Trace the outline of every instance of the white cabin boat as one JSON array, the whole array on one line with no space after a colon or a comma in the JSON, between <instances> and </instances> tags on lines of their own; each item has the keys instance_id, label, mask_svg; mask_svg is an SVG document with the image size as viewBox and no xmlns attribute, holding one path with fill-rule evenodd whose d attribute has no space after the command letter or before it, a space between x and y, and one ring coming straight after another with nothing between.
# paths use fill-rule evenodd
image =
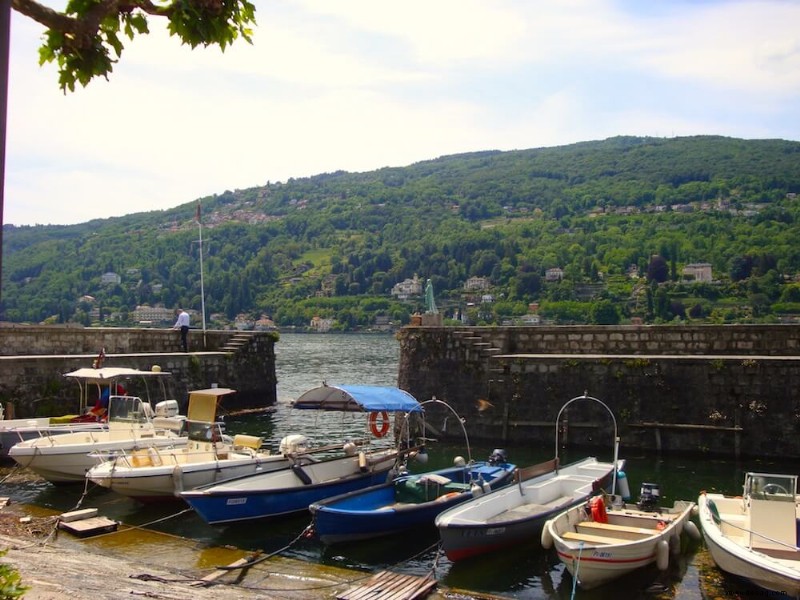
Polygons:
<instances>
[{"instance_id":1,"label":"white cabin boat","mask_svg":"<svg viewBox=\"0 0 800 600\"><path fill-rule=\"evenodd\" d=\"M186 417L178 415L178 405L176 400L165 400L156 405L155 412L149 403L136 396L110 396L108 411L108 429L99 431L86 431L39 437L18 443L9 450L9 456L24 468L28 468L43 478L54 483L85 482L86 472L100 460L105 459L113 452L186 445L189 438L180 434Z\"/></svg>"},{"instance_id":2,"label":"white cabin boat","mask_svg":"<svg viewBox=\"0 0 800 600\"><path fill-rule=\"evenodd\" d=\"M798 533L800 529L800 498L797 491L798 476L749 472L745 477L743 496L734 497L713 493L701 493L698 500L701 527L711 556L721 570L749 581L760 588L781 594L789 598L800 598L800 550L798 546Z\"/></svg>"},{"instance_id":3,"label":"white cabin boat","mask_svg":"<svg viewBox=\"0 0 800 600\"><path fill-rule=\"evenodd\" d=\"M176 500L182 491L236 477L288 468L293 464L285 454L271 454L262 444L262 438L246 435L222 436L222 425L216 418L218 408L223 398L236 392L228 387L190 391L187 415L188 444L177 447L139 449L119 452L109 460L93 466L85 476L95 483L123 495L143 501Z\"/></svg>"},{"instance_id":4,"label":"white cabin boat","mask_svg":"<svg viewBox=\"0 0 800 600\"><path fill-rule=\"evenodd\" d=\"M156 368L150 371L119 367L95 367L79 369L63 375L77 382L79 387L78 413L0 420L0 458L7 458L10 447L20 442L36 438L76 432L107 430L106 422L97 415L91 413L96 400L104 394L110 396L123 381L140 380L149 400L148 381L161 383L171 375ZM166 400L166 390L162 384L160 397Z\"/></svg>"}]
</instances>

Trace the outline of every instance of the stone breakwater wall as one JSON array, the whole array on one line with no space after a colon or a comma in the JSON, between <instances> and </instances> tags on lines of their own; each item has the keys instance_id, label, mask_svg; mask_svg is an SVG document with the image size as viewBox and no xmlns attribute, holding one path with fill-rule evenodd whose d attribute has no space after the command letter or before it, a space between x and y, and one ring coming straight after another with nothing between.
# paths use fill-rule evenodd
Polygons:
<instances>
[{"instance_id":1,"label":"stone breakwater wall","mask_svg":"<svg viewBox=\"0 0 800 600\"><path fill-rule=\"evenodd\" d=\"M170 396L178 400L184 412L188 399L188 391L216 386L237 389L237 394L225 402L225 410L271 406L276 402L275 343L279 337L273 332L191 331L189 338L189 353L180 352L179 332L166 329L136 329L5 325L0 327L0 402L4 407L9 403L13 404L15 415L20 418L63 414L78 410L79 389L77 383L62 375L82 367L91 367L101 349L105 350L104 366L118 366L150 370L154 364L173 375L169 379Z\"/></svg>"},{"instance_id":2,"label":"stone breakwater wall","mask_svg":"<svg viewBox=\"0 0 800 600\"><path fill-rule=\"evenodd\" d=\"M397 334L401 345L398 385L422 400L435 396L451 403L466 420L470 436L478 439L553 444L557 413L568 400L586 393L606 403L615 415L622 447L669 452L705 453L724 456L800 458L800 327L788 325L735 325L727 326L607 326L474 328L406 327ZM561 442L591 446L604 444L612 438L611 418L597 402L574 402L559 422Z\"/></svg>"}]
</instances>

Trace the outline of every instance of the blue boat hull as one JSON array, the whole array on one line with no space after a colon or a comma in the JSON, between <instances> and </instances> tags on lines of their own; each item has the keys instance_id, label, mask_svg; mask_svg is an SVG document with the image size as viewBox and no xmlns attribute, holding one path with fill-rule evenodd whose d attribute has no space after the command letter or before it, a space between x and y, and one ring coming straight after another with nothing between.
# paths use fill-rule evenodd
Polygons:
<instances>
[{"instance_id":1,"label":"blue boat hull","mask_svg":"<svg viewBox=\"0 0 800 600\"><path fill-rule=\"evenodd\" d=\"M397 533L420 527L433 527L436 516L443 511L473 497L469 482L481 476L494 490L511 482L515 465L506 464L494 466L479 462L470 469L458 468L446 469L434 472L437 476L449 478L451 483L443 484L428 492L428 497L411 499L407 486L417 486L419 481L426 474L401 477L393 482L368 488L314 503L309 507L314 519L313 529L318 538L325 544L329 544L368 539Z\"/></svg>"},{"instance_id":2,"label":"blue boat hull","mask_svg":"<svg viewBox=\"0 0 800 600\"><path fill-rule=\"evenodd\" d=\"M330 497L386 482L388 472L384 470L359 474L333 481L265 492L256 490L252 491L213 492L205 493L185 492L181 497L208 523L214 525L278 516L306 511L310 504Z\"/></svg>"}]
</instances>

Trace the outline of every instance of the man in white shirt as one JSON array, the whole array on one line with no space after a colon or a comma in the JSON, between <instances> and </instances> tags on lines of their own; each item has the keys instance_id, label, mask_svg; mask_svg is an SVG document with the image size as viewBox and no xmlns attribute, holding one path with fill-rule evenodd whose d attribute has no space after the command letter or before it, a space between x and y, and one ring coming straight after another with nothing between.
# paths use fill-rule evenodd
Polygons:
<instances>
[{"instance_id":1,"label":"man in white shirt","mask_svg":"<svg viewBox=\"0 0 800 600\"><path fill-rule=\"evenodd\" d=\"M190 324L190 318L188 313L184 309L180 308L178 310L178 316L173 329L180 329L181 335L181 341L183 352L188 352L188 335Z\"/></svg>"}]
</instances>

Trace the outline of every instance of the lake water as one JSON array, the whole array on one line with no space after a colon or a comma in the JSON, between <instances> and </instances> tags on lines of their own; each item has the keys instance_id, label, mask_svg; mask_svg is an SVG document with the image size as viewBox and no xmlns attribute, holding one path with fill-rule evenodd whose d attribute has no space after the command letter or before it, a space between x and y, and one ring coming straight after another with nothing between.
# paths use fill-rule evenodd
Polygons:
<instances>
[{"instance_id":1,"label":"lake water","mask_svg":"<svg viewBox=\"0 0 800 600\"><path fill-rule=\"evenodd\" d=\"M210 527L191 512L168 518L182 508L174 505L145 506L97 487L90 489L82 506L98 507L101 514L131 525L149 524L154 529L196 540L204 545L232 545L249 550L260 549L270 553L284 548L285 556L362 570L388 569L422 576L432 570L442 585L521 599L571 598L573 581L553 554L524 546L466 563L452 564L436 552L436 531L415 531L403 536L327 548L313 540L297 539L310 521L309 515L221 527ZM327 425L292 419L287 404L301 393L322 383L396 385L400 349L393 335L283 334L276 347L278 386L278 405L275 413L227 418L228 432L262 436L274 449L285 434L301 432L319 440L325 438ZM695 500L700 490L740 493L745 471L799 472L798 464L755 461L744 463L700 457L659 457L640 454L626 454L623 437L619 456L626 459L630 488L635 498L642 482L659 482L664 502L678 499ZM643 598L694 600L703 598L760 597L760 591L721 575L700 542L694 544L661 575L654 567L588 593L578 590L575 597L593 600ZM10 481L0 484L0 494L13 500L63 511L72 509L83 491L82 487L58 487L37 480L20 482ZM552 458L553 446L533 447L504 446L512 463L526 465ZM431 461L425 468L447 466L455 455L465 455L464 444L442 443L431 446ZM476 460L485 459L498 444L470 441L471 456ZM582 458L587 452L564 450L559 456L564 463ZM612 459L611 441L607 449L593 451L600 459Z\"/></svg>"}]
</instances>

